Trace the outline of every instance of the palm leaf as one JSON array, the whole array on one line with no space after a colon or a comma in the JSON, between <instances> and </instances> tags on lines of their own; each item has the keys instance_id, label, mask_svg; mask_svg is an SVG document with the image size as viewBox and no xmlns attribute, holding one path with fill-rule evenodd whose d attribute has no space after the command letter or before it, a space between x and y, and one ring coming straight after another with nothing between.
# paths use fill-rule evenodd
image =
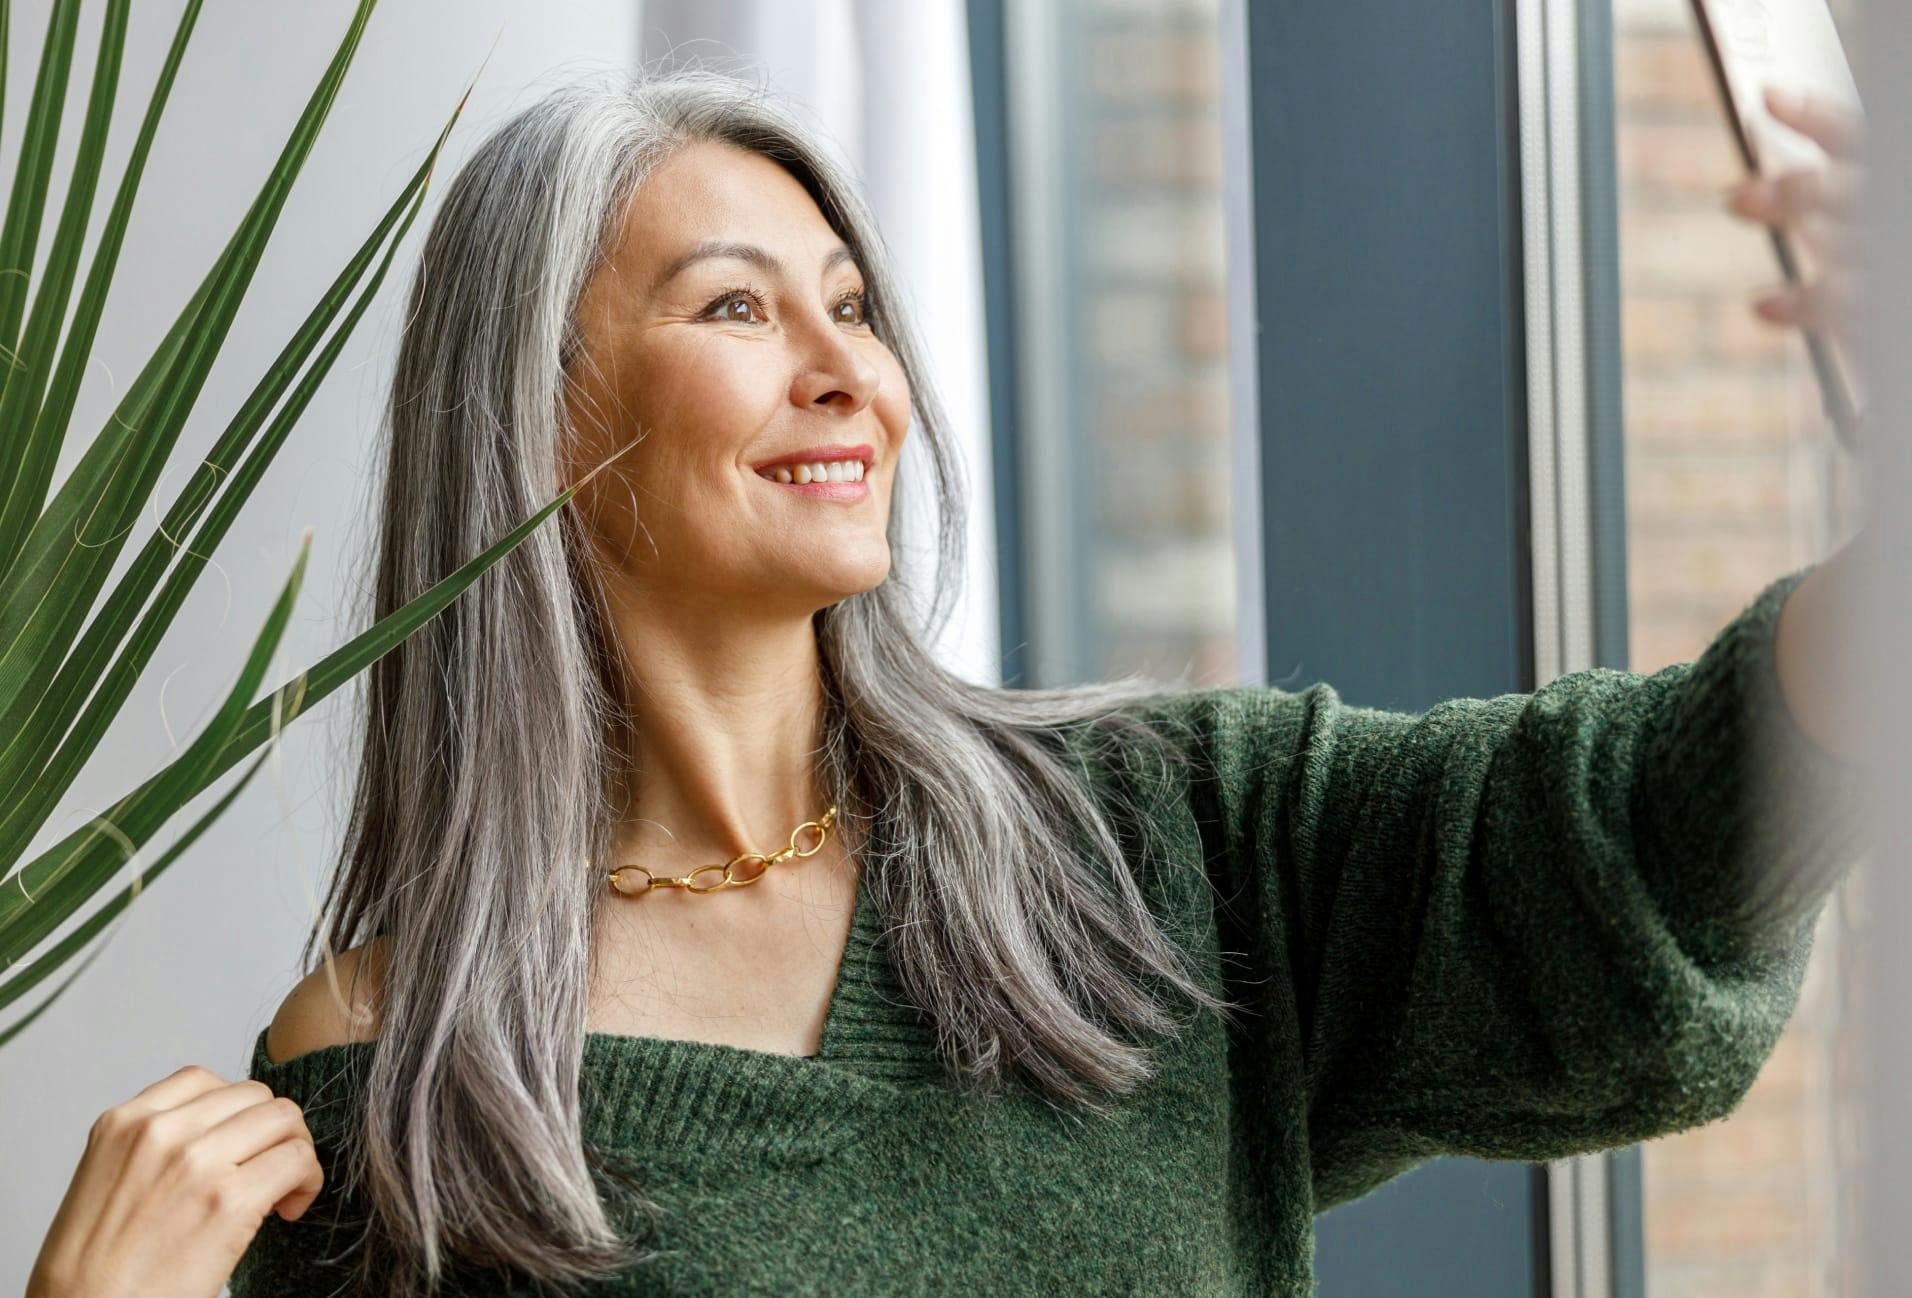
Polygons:
<instances>
[{"instance_id":1,"label":"palm leaf","mask_svg":"<svg viewBox=\"0 0 1912 1298\"><path fill-rule=\"evenodd\" d=\"M27 434L39 415L49 367L46 361L65 315L94 197L117 88L130 0L111 0L106 14L85 122L63 211L24 336L0 397L0 445L27 447L27 453L7 480L7 498L23 500L36 513L43 499L46 485L63 438L49 437L30 443ZM20 544L17 528L0 528L0 571L9 566ZM26 508L11 512L11 518L25 519ZM63 415L49 424L63 431Z\"/></svg>"},{"instance_id":2,"label":"palm leaf","mask_svg":"<svg viewBox=\"0 0 1912 1298\"><path fill-rule=\"evenodd\" d=\"M190 0L181 17L101 237L43 409L22 399L14 422L0 422L0 573L10 566L41 507L65 438L67 426L94 340L140 178L201 2ZM87 177L84 203L69 195L67 214L77 217L71 255L76 259L104 149L90 137L93 114L89 112L89 134L80 145L74 166ZM94 90L94 100L100 99L99 76L108 73L117 80L118 58L108 62L103 55ZM39 373L46 347L29 342L27 362ZM48 327L55 328L64 312L64 286L59 310L47 312Z\"/></svg>"},{"instance_id":3,"label":"palm leaf","mask_svg":"<svg viewBox=\"0 0 1912 1298\"><path fill-rule=\"evenodd\" d=\"M46 953L0 985L0 1009L15 1001L77 953L210 826L231 804L271 754L267 752L152 866L140 874L120 895L97 910ZM180 761L204 769L216 753L228 744L280 641L309 556L311 528L303 535L300 555L273 612L257 639L241 674L216 717ZM121 837L113 817L131 801L123 798L115 809L96 819L99 831L105 840L124 844L130 858L140 845ZM69 979L38 1007L0 1037L0 1045L22 1030L66 990Z\"/></svg>"},{"instance_id":4,"label":"palm leaf","mask_svg":"<svg viewBox=\"0 0 1912 1298\"><path fill-rule=\"evenodd\" d=\"M202 767L182 755L117 804L111 815L116 832L137 846L163 821L268 738L281 707L287 720L319 701L402 642L444 608L616 458L616 452L490 547L248 710L234 728L229 741ZM85 826L71 833L0 884L0 968L8 967L82 905L123 864L97 831Z\"/></svg>"},{"instance_id":5,"label":"palm leaf","mask_svg":"<svg viewBox=\"0 0 1912 1298\"><path fill-rule=\"evenodd\" d=\"M10 357L16 350L21 316L45 206L45 199L63 112L80 7L78 0L58 0L51 13L4 226L0 228L0 345Z\"/></svg>"},{"instance_id":6,"label":"palm leaf","mask_svg":"<svg viewBox=\"0 0 1912 1298\"><path fill-rule=\"evenodd\" d=\"M0 644L0 888L0 969L17 969L0 984L0 1009L14 1003L87 951L47 998L0 1035L3 1045L46 1011L98 955L100 934L226 810L264 764L259 758L147 870L28 963L20 963L110 882L193 799L291 721L435 617L621 454L621 449L456 571L265 698L253 701L284 631L310 549L309 529L294 571L220 708L184 752L101 814L22 866L19 860L112 722L217 545L273 460L377 291L422 204L433 166L466 99L461 99L418 172L278 356L90 623L87 618L206 380L289 193L343 80L375 0L360 0L352 22L254 203L111 417L48 504L46 500L151 145L200 4L188 0L54 366L54 337L67 311L116 93L129 0L109 0L86 118L62 214L24 331L20 332L71 60L78 4L59 0L52 14L0 247ZM0 89L4 88L9 5L0 0Z\"/></svg>"},{"instance_id":7,"label":"palm leaf","mask_svg":"<svg viewBox=\"0 0 1912 1298\"><path fill-rule=\"evenodd\" d=\"M0 784L23 792L0 810L0 861L16 860L99 743L218 544L273 459L381 285L399 245L422 206L430 171L463 103L462 99L422 167L276 360L194 476L60 670L46 696L22 702L0 725ZM262 441L233 472L228 467L284 391L382 242L386 251L375 273ZM174 554L181 554L160 593L109 670L105 663ZM200 514L211 492L223 483L225 488L197 533L181 549L177 540ZM87 710L71 733L67 731L83 701Z\"/></svg>"},{"instance_id":8,"label":"palm leaf","mask_svg":"<svg viewBox=\"0 0 1912 1298\"><path fill-rule=\"evenodd\" d=\"M12 1003L58 969L96 937L113 918L125 910L131 902L225 812L271 756L270 749L253 762L246 772L152 865L123 890L15 976L0 985L0 1010ZM86 960L63 981L45 1000L0 1034L0 1047L17 1035L55 1003L103 949L103 943L89 952Z\"/></svg>"},{"instance_id":9,"label":"palm leaf","mask_svg":"<svg viewBox=\"0 0 1912 1298\"><path fill-rule=\"evenodd\" d=\"M360 0L354 20L266 183L204 285L120 407L32 529L18 559L0 582L0 715L10 715L19 698L43 691L104 581L171 450L230 325L291 184L306 157L353 54L374 0Z\"/></svg>"}]
</instances>

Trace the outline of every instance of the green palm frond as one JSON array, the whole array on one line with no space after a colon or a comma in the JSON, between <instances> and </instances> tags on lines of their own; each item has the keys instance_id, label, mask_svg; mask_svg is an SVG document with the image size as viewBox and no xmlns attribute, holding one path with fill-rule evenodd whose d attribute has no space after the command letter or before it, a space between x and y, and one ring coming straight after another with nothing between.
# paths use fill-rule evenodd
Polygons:
<instances>
[{"instance_id":1,"label":"green palm frond","mask_svg":"<svg viewBox=\"0 0 1912 1298\"><path fill-rule=\"evenodd\" d=\"M263 755L144 872L36 957L34 951L100 893L188 803L292 720L427 623L611 462L609 458L456 572L271 694L255 701L298 591L310 538L229 694L199 735L163 769L52 847L25 860L32 842L106 734L204 567L308 404L375 295L423 202L432 169L470 91L453 111L422 165L267 370L115 586L98 599L216 360L282 208L336 96L376 0L360 0L348 30L247 214L120 403L49 501L48 494L150 148L200 5L187 1L63 341L57 336L69 304L112 116L130 0L109 0L89 103L61 217L36 286L30 285L77 28L78 0L62 0L53 7L0 242L0 690L0 1009L10 1006L91 946L110 921L220 816L261 767ZM90 955L34 1009L0 1034L2 1046L46 1010L92 960ZM0 90L4 85L9 6L0 0Z\"/></svg>"}]
</instances>

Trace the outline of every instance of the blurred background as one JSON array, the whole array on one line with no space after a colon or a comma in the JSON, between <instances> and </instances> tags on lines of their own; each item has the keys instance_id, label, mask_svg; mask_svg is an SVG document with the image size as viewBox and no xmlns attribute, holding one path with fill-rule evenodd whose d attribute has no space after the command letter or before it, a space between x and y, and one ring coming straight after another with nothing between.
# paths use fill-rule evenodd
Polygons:
<instances>
[{"instance_id":1,"label":"blurred background","mask_svg":"<svg viewBox=\"0 0 1912 1298\"><path fill-rule=\"evenodd\" d=\"M488 127L571 73L696 61L763 79L792 100L864 179L970 466L974 503L965 601L940 650L975 679L1044 686L1142 670L1204 684L1333 682L1350 703L1420 710L1445 698L1532 689L1562 672L1598 665L1648 672L1691 658L1769 581L1837 550L1860 524L1855 465L1829 428L1800 338L1752 316L1751 297L1779 280L1770 243L1721 204L1742 171L1687 0L1479 0L1443 7L1361 0L1317 9L1229 0L544 0L384 0L262 268L236 337L200 404L223 418L420 158L470 77L479 81L440 171L449 176ZM1325 1296L1531 1294L1565 1298L1848 1298L1865 1292L1857 1267L1862 875L1825 912L1800 1009L1743 1107L1725 1122L1551 1168L1442 1159L1318 1220ZM189 1059L236 1076L286 988L339 825L345 712L334 699L288 732L283 760L120 928L96 968L0 1062L0 1292L19 1289L93 1115ZM398 327L391 283L234 532L134 704L149 733L97 761L81 781L95 807L147 773L231 681L241 640L281 581L304 525L319 528L286 664L312 662L343 639L342 609L360 574L376 419ZM125 263L78 422L102 418L245 207L349 15L349 4L262 7L208 0L154 170L193 179L143 197ZM149 84L177 13L135 13L127 84ZM45 2L14 7L14 66L26 66L47 20ZM9 77L6 122L21 120L30 79ZM181 440L185 457L216 433L211 413ZM1853 49L1862 17L1833 2Z\"/></svg>"}]
</instances>

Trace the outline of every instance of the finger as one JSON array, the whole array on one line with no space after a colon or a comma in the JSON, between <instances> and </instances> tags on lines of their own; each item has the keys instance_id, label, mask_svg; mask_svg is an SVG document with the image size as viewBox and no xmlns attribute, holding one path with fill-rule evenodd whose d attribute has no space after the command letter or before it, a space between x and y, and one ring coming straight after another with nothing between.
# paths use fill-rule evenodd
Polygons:
<instances>
[{"instance_id":1,"label":"finger","mask_svg":"<svg viewBox=\"0 0 1912 1298\"><path fill-rule=\"evenodd\" d=\"M129 1114L155 1112L177 1107L207 1092L231 1084L226 1078L200 1065L189 1064L145 1088L117 1107Z\"/></svg>"},{"instance_id":2,"label":"finger","mask_svg":"<svg viewBox=\"0 0 1912 1298\"><path fill-rule=\"evenodd\" d=\"M1826 212L1848 220L1856 218L1864 180L1858 170L1835 163L1831 167L1795 170L1770 178L1753 177L1728 191L1727 207L1732 211L1768 224L1781 225L1796 223L1812 212Z\"/></svg>"},{"instance_id":3,"label":"finger","mask_svg":"<svg viewBox=\"0 0 1912 1298\"><path fill-rule=\"evenodd\" d=\"M198 1140L210 1160L244 1169L283 1143L304 1147L310 1167L317 1168L313 1137L300 1106L288 1098L276 1096L270 1088L255 1080L246 1080L193 1101L194 1116L208 1121ZM295 1220L315 1198L323 1183L323 1173L301 1177L289 1195L283 1192L260 1212L276 1207L287 1220ZM258 1167L269 1174L278 1164L271 1159Z\"/></svg>"},{"instance_id":4,"label":"finger","mask_svg":"<svg viewBox=\"0 0 1912 1298\"><path fill-rule=\"evenodd\" d=\"M1814 212L1823 212L1849 219L1856 216L1863 178L1855 169L1836 165L1832 168L1795 170L1781 175L1774 182L1773 204L1782 222L1799 220Z\"/></svg>"},{"instance_id":5,"label":"finger","mask_svg":"<svg viewBox=\"0 0 1912 1298\"><path fill-rule=\"evenodd\" d=\"M197 1143L210 1160L237 1166L282 1141L296 1138L310 1143L313 1139L297 1103L283 1097L272 1097L263 1102L251 1104L231 1114L202 1134Z\"/></svg>"},{"instance_id":6,"label":"finger","mask_svg":"<svg viewBox=\"0 0 1912 1298\"><path fill-rule=\"evenodd\" d=\"M313 1145L304 1140L288 1140L273 1146L247 1160L239 1169L248 1195L248 1202L255 1205L261 1218L276 1209L286 1221L296 1220L315 1201L323 1186L324 1176Z\"/></svg>"},{"instance_id":7,"label":"finger","mask_svg":"<svg viewBox=\"0 0 1912 1298\"><path fill-rule=\"evenodd\" d=\"M1849 277L1832 275L1808 285L1788 285L1766 292L1755 301L1753 308L1760 317L1773 323L1821 332L1842 332L1854 304L1854 291Z\"/></svg>"},{"instance_id":8,"label":"finger","mask_svg":"<svg viewBox=\"0 0 1912 1298\"><path fill-rule=\"evenodd\" d=\"M1775 118L1812 139L1830 154L1841 157L1855 157L1864 147L1864 119L1862 115L1835 103L1823 95L1789 91L1770 86L1764 90L1764 103Z\"/></svg>"},{"instance_id":9,"label":"finger","mask_svg":"<svg viewBox=\"0 0 1912 1298\"><path fill-rule=\"evenodd\" d=\"M261 1082L248 1079L208 1092L177 1108L169 1117L178 1123L181 1143L202 1140L236 1116L259 1107L269 1105L276 1098L271 1089ZM233 1156L229 1161L238 1162L255 1150Z\"/></svg>"}]
</instances>

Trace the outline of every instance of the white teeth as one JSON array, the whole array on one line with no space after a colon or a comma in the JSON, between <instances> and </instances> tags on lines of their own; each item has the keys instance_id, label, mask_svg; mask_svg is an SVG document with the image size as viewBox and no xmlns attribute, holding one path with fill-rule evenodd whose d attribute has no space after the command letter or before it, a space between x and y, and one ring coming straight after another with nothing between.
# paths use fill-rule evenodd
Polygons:
<instances>
[{"instance_id":1,"label":"white teeth","mask_svg":"<svg viewBox=\"0 0 1912 1298\"><path fill-rule=\"evenodd\" d=\"M859 482L865 479L866 467L862 461L852 460L777 466L773 469L764 471L763 475L785 484L807 484L813 482Z\"/></svg>"}]
</instances>

